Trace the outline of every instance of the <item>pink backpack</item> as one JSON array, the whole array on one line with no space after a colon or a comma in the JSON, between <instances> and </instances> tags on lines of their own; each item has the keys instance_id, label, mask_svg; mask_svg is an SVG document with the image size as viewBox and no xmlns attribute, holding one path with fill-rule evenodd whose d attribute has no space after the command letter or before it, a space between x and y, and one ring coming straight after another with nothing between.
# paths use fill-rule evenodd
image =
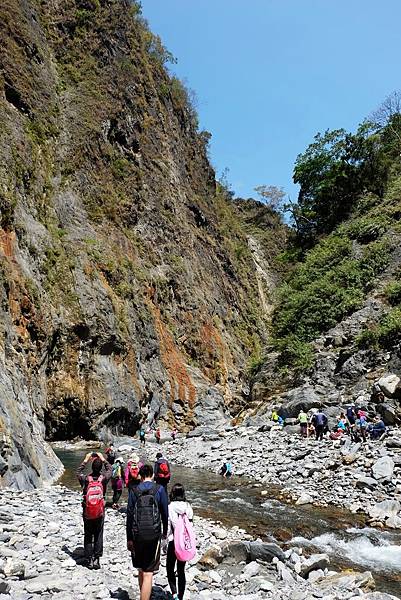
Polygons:
<instances>
[{"instance_id":1,"label":"pink backpack","mask_svg":"<svg viewBox=\"0 0 401 600\"><path fill-rule=\"evenodd\" d=\"M196 551L196 539L193 526L186 514L180 514L174 530L174 541L175 553L178 560L184 562L190 561L195 557Z\"/></svg>"}]
</instances>

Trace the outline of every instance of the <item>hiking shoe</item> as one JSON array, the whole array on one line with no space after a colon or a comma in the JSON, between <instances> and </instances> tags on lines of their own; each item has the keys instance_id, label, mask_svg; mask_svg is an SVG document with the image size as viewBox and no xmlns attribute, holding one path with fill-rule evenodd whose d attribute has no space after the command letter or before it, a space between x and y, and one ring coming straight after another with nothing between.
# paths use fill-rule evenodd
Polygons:
<instances>
[{"instance_id":1,"label":"hiking shoe","mask_svg":"<svg viewBox=\"0 0 401 600\"><path fill-rule=\"evenodd\" d=\"M93 558L89 558L88 560L87 558L84 564L88 569L93 569Z\"/></svg>"},{"instance_id":2,"label":"hiking shoe","mask_svg":"<svg viewBox=\"0 0 401 600\"><path fill-rule=\"evenodd\" d=\"M96 570L100 569L100 564L99 557L96 557L93 561L93 566L92 568Z\"/></svg>"}]
</instances>

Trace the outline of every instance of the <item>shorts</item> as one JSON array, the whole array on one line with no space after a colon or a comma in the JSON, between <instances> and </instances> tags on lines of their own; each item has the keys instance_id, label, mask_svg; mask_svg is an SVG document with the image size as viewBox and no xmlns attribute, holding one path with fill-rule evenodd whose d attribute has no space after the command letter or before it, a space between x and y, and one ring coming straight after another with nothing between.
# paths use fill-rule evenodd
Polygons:
<instances>
[{"instance_id":1,"label":"shorts","mask_svg":"<svg viewBox=\"0 0 401 600\"><path fill-rule=\"evenodd\" d=\"M144 572L157 572L160 566L160 556L161 544L159 539L151 542L144 542L134 541L134 550L132 554L132 563L135 568Z\"/></svg>"}]
</instances>

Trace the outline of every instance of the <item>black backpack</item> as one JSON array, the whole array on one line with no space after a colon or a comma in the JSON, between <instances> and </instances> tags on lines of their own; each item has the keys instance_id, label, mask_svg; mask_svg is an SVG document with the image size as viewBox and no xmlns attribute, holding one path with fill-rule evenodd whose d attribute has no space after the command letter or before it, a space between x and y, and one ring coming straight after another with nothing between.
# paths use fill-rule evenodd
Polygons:
<instances>
[{"instance_id":1,"label":"black backpack","mask_svg":"<svg viewBox=\"0 0 401 600\"><path fill-rule=\"evenodd\" d=\"M136 541L149 542L158 540L161 536L161 517L159 507L156 498L159 486L155 484L151 488L141 490L137 488L132 491L136 497L136 501L133 516L133 536Z\"/></svg>"}]
</instances>

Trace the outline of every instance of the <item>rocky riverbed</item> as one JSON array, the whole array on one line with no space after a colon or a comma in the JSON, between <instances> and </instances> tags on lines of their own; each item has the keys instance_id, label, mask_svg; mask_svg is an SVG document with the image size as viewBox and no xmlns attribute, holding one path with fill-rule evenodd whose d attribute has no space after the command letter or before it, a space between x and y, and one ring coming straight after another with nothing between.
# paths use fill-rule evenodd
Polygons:
<instances>
[{"instance_id":1,"label":"rocky riverbed","mask_svg":"<svg viewBox=\"0 0 401 600\"><path fill-rule=\"evenodd\" d=\"M107 511L105 530L105 550L100 571L91 571L82 566L82 528L80 494L59 485L51 488L22 492L2 489L2 505L0 512L0 599L27 600L67 600L119 598L128 600L139 597L135 575L125 546L125 512ZM196 518L195 523L198 540L198 555L192 564L187 566L188 600L221 600L234 596L241 600L255 600L272 598L286 600L307 600L311 598L322 598L328 600L343 600L360 597L370 600L389 600L397 596L374 591L374 582L370 573L337 573L331 570L329 558L323 554L304 557L302 548L293 548L284 553L277 545L253 540L240 528L227 529L212 521ZM153 598L159 600L169 598L163 559L162 568L156 577Z\"/></svg>"},{"instance_id":2,"label":"rocky riverbed","mask_svg":"<svg viewBox=\"0 0 401 600\"><path fill-rule=\"evenodd\" d=\"M349 437L334 441L326 439L322 442L317 442L313 439L304 439L290 427L272 429L268 431L261 431L254 427L238 427L224 431L198 430L186 437L181 437L174 441L166 440L162 447L166 456L174 463L196 468L204 468L218 472L223 461L230 458L236 476L248 476L261 484L261 494L273 483L281 486L283 497L298 504L311 503L322 506L332 505L345 508L355 513L364 512L372 525L401 528L401 433L395 428L384 441L369 441L365 443L353 443Z\"/></svg>"}]
</instances>

